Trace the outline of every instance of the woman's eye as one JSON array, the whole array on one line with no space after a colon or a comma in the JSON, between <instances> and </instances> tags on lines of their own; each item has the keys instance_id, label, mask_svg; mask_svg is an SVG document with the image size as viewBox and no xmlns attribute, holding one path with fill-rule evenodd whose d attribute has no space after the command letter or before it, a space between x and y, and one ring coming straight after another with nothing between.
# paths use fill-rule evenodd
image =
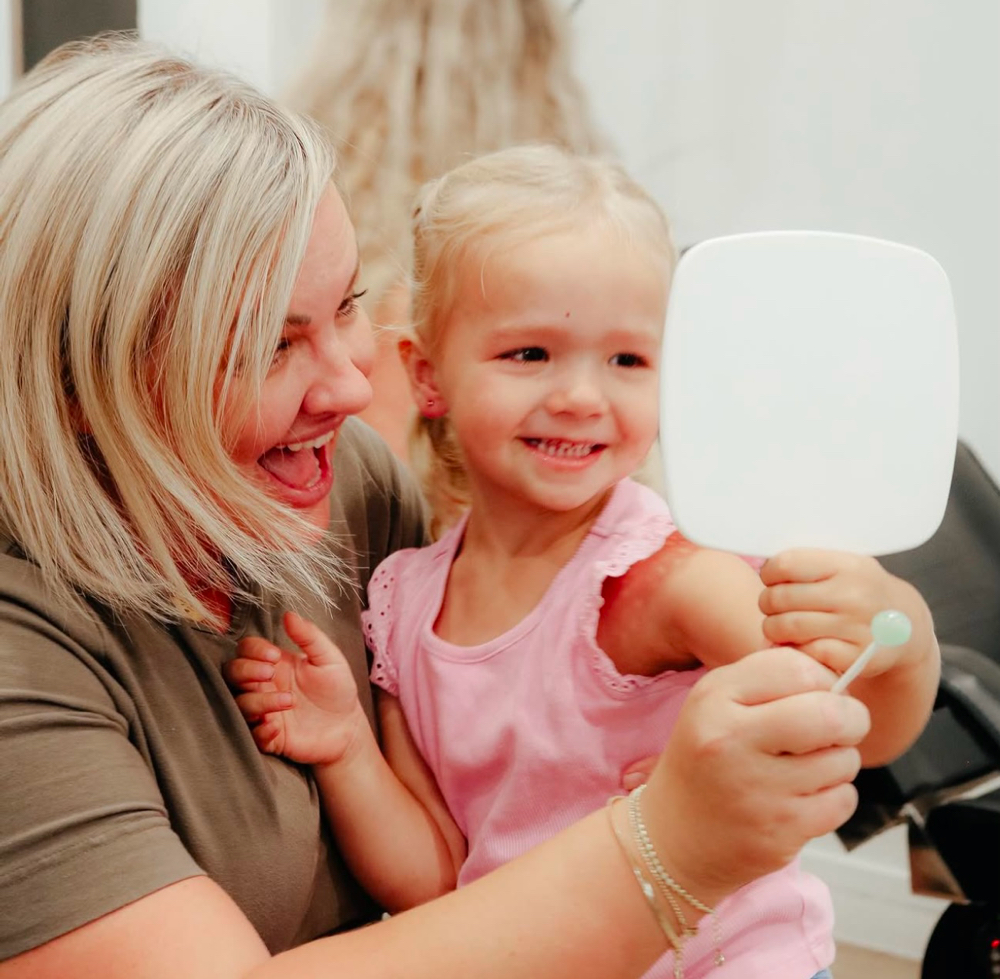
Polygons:
<instances>
[{"instance_id":1,"label":"woman's eye","mask_svg":"<svg viewBox=\"0 0 1000 979\"><path fill-rule=\"evenodd\" d=\"M641 355L633 353L618 353L611 358L611 365L630 368L647 366L647 359Z\"/></svg>"},{"instance_id":2,"label":"woman's eye","mask_svg":"<svg viewBox=\"0 0 1000 979\"><path fill-rule=\"evenodd\" d=\"M358 301L369 291L365 289L354 292L347 296L338 308L337 312L338 316L346 316L353 315L357 310L359 305Z\"/></svg>"},{"instance_id":3,"label":"woman's eye","mask_svg":"<svg viewBox=\"0 0 1000 979\"><path fill-rule=\"evenodd\" d=\"M275 367L283 361L291 345L291 341L287 337L283 337L278 343L272 356L271 367Z\"/></svg>"},{"instance_id":4,"label":"woman's eye","mask_svg":"<svg viewBox=\"0 0 1000 979\"><path fill-rule=\"evenodd\" d=\"M541 347L533 346L531 347L524 347L505 352L500 359L508 360L520 363L534 363L547 361L548 357L547 351Z\"/></svg>"}]
</instances>

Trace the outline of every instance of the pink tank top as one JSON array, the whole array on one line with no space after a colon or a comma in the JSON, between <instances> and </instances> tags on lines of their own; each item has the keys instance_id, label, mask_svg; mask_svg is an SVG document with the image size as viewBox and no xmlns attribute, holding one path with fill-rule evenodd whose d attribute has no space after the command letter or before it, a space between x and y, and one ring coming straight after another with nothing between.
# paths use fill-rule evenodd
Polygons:
<instances>
[{"instance_id":1,"label":"pink tank top","mask_svg":"<svg viewBox=\"0 0 1000 979\"><path fill-rule=\"evenodd\" d=\"M371 681L399 699L412 736L433 773L452 814L468 841L468 857L458 877L461 887L604 805L610 795L619 793L622 771L634 761L658 753L667 739L687 693L705 670L663 673L653 678L620 674L596 642L603 581L657 551L675 528L661 497L629 479L620 483L573 558L562 568L538 605L516 627L480 646L460 647L441 640L433 631L464 522L428 548L397 551L380 565L369 584L369 609L363 616L366 639L373 655ZM727 964L715 967L712 930L706 927L686 944L684 975L762 979L805 979L833 961L832 908L827 888L794 864L741 889L718 907ZM672 977L672 956L666 955L646 977Z\"/></svg>"}]
</instances>

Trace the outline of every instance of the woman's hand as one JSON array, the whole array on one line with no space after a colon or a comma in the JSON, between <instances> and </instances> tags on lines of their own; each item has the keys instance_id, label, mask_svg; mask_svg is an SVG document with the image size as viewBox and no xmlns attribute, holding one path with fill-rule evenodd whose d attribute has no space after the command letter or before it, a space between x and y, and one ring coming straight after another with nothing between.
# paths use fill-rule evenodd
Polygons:
<instances>
[{"instance_id":1,"label":"woman's hand","mask_svg":"<svg viewBox=\"0 0 1000 979\"><path fill-rule=\"evenodd\" d=\"M852 814L858 797L851 783L861 764L857 746L870 728L866 706L851 697L829 692L837 675L807 655L790 648L764 650L708 673L693 687L667 745L649 779L644 801L647 825L665 866L696 895L710 904L760 875L778 870L792 860L807 841L836 829Z\"/></svg>"},{"instance_id":2,"label":"woman's hand","mask_svg":"<svg viewBox=\"0 0 1000 979\"><path fill-rule=\"evenodd\" d=\"M237 657L223 666L224 676L231 685L242 692L236 696L237 705L252 727L254 740L262 751L283 755L302 764L328 764L340 761L358 741L359 732L367 732L368 723L358 700L357 687L349 666L337 646L314 624L293 613L285 613L284 624L287 634L302 650L301 654L283 650L259 637L240 640Z\"/></svg>"}]
</instances>

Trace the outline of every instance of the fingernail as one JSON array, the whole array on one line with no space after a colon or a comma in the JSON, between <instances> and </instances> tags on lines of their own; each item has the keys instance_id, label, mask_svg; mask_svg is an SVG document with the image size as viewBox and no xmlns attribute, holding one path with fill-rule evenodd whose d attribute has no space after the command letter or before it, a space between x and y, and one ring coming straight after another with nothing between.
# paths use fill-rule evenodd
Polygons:
<instances>
[{"instance_id":1,"label":"fingernail","mask_svg":"<svg viewBox=\"0 0 1000 979\"><path fill-rule=\"evenodd\" d=\"M624 775L622 779L622 786L627 791L631 791L644 783L646 779L642 773L638 772L629 772Z\"/></svg>"},{"instance_id":2,"label":"fingernail","mask_svg":"<svg viewBox=\"0 0 1000 979\"><path fill-rule=\"evenodd\" d=\"M293 702L292 694L288 692L282 692L277 695L277 702L279 706L287 708L292 706Z\"/></svg>"}]
</instances>

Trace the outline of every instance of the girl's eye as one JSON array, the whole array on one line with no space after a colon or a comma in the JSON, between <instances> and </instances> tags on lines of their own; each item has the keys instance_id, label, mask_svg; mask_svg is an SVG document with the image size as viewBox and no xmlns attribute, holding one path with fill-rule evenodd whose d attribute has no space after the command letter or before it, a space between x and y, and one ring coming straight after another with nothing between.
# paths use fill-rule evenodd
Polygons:
<instances>
[{"instance_id":1,"label":"girl's eye","mask_svg":"<svg viewBox=\"0 0 1000 979\"><path fill-rule=\"evenodd\" d=\"M633 353L620 353L615 355L611 359L611 365L630 368L647 366L647 359L641 355Z\"/></svg>"},{"instance_id":2,"label":"girl's eye","mask_svg":"<svg viewBox=\"0 0 1000 979\"><path fill-rule=\"evenodd\" d=\"M524 347L502 353L500 359L513 361L520 363L531 363L544 362L548 360L548 352L542 347L533 346L531 347Z\"/></svg>"},{"instance_id":3,"label":"girl's eye","mask_svg":"<svg viewBox=\"0 0 1000 979\"><path fill-rule=\"evenodd\" d=\"M360 298L364 296L369 290L366 289L354 292L347 296L338 308L337 313L338 316L347 316L352 315L357 311Z\"/></svg>"}]
</instances>

